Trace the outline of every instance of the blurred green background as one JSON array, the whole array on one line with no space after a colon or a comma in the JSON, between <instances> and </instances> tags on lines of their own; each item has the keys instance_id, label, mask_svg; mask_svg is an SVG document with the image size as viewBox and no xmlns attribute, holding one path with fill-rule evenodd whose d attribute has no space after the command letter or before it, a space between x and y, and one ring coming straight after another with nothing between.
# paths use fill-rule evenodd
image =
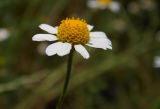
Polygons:
<instances>
[{"instance_id":1,"label":"blurred green background","mask_svg":"<svg viewBox=\"0 0 160 109\"><path fill-rule=\"evenodd\" d=\"M37 27L44 22L53 26L59 25L60 21L68 17L79 17L85 19L89 24L94 25L94 31L104 31L112 42L113 50L109 50L105 51L100 49L96 49L87 47L91 56L88 60L83 59L78 53L75 53L71 81L64 105L64 109L160 109L160 67L154 67L154 60L155 56L160 56L160 0L119 0L120 8L119 12L114 12L108 8L104 9L92 9L87 6L87 0L9 0L0 0L0 28L4 28L8 31L9 37L5 40L0 42L0 109L55 109L62 87L64 80L66 66L67 56L63 57L54 56L49 57L44 54L45 48L52 42L33 42L31 37L35 34L44 32Z\"/></svg>"}]
</instances>

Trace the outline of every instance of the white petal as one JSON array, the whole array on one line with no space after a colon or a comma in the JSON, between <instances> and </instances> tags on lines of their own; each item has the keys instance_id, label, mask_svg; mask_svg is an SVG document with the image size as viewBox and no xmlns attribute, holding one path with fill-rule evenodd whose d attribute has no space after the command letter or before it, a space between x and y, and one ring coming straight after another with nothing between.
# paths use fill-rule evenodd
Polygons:
<instances>
[{"instance_id":1,"label":"white petal","mask_svg":"<svg viewBox=\"0 0 160 109\"><path fill-rule=\"evenodd\" d=\"M103 32L98 31L96 32L90 32L90 36L92 36L94 38L106 38L107 37L105 33Z\"/></svg>"},{"instance_id":2,"label":"white petal","mask_svg":"<svg viewBox=\"0 0 160 109\"><path fill-rule=\"evenodd\" d=\"M112 49L112 46L111 45L107 45L106 42L99 42L95 43L90 43L85 45L96 48L100 48L106 50L108 49L106 48L111 49Z\"/></svg>"},{"instance_id":3,"label":"white petal","mask_svg":"<svg viewBox=\"0 0 160 109\"><path fill-rule=\"evenodd\" d=\"M90 34L91 40L96 39L96 40L98 39L101 40L99 39L107 40L107 41L111 46L111 42L107 37L107 36L104 32L100 32L96 31L98 32L90 32Z\"/></svg>"},{"instance_id":4,"label":"white petal","mask_svg":"<svg viewBox=\"0 0 160 109\"><path fill-rule=\"evenodd\" d=\"M104 49L105 51L108 47L108 49L112 49L112 45L110 40L109 40L104 32L91 32L90 35L90 40L88 44L85 44L91 47L100 48Z\"/></svg>"},{"instance_id":5,"label":"white petal","mask_svg":"<svg viewBox=\"0 0 160 109\"><path fill-rule=\"evenodd\" d=\"M60 45L59 49L57 53L59 56L63 56L69 54L72 47L71 44L67 43L65 43L59 42L61 43L61 47Z\"/></svg>"},{"instance_id":6,"label":"white petal","mask_svg":"<svg viewBox=\"0 0 160 109\"><path fill-rule=\"evenodd\" d=\"M83 56L83 58L88 59L89 58L89 54L87 50L81 45L79 44L80 45L76 45L74 46L75 50Z\"/></svg>"},{"instance_id":7,"label":"white petal","mask_svg":"<svg viewBox=\"0 0 160 109\"><path fill-rule=\"evenodd\" d=\"M120 4L118 2L112 1L108 6L108 8L114 12L119 12L120 10Z\"/></svg>"},{"instance_id":8,"label":"white petal","mask_svg":"<svg viewBox=\"0 0 160 109\"><path fill-rule=\"evenodd\" d=\"M69 54L71 49L71 44L67 43L58 42L53 44L52 44L47 47L46 52L47 55L50 56L57 54L57 55L62 56Z\"/></svg>"},{"instance_id":9,"label":"white petal","mask_svg":"<svg viewBox=\"0 0 160 109\"><path fill-rule=\"evenodd\" d=\"M59 42L55 43L54 43L50 45L46 48L46 54L49 56L55 55L56 54L59 47L60 47Z\"/></svg>"},{"instance_id":10,"label":"white petal","mask_svg":"<svg viewBox=\"0 0 160 109\"><path fill-rule=\"evenodd\" d=\"M91 31L92 30L94 26L88 24L87 26L89 31Z\"/></svg>"},{"instance_id":11,"label":"white petal","mask_svg":"<svg viewBox=\"0 0 160 109\"><path fill-rule=\"evenodd\" d=\"M47 34L37 34L33 36L32 39L34 41L53 41L57 40L57 37L55 35Z\"/></svg>"},{"instance_id":12,"label":"white petal","mask_svg":"<svg viewBox=\"0 0 160 109\"><path fill-rule=\"evenodd\" d=\"M57 32L57 28L51 26L47 24L42 24L38 26L40 27L38 28L40 28L45 31L52 34L56 34Z\"/></svg>"}]
</instances>

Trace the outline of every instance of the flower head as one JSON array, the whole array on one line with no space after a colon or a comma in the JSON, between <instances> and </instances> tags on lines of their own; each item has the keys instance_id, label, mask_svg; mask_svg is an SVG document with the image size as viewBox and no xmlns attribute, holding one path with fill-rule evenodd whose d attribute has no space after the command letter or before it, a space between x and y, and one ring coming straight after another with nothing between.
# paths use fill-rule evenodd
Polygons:
<instances>
[{"instance_id":1,"label":"flower head","mask_svg":"<svg viewBox=\"0 0 160 109\"><path fill-rule=\"evenodd\" d=\"M89 31L87 25L87 24L84 20L78 19L65 19L67 20L63 20L58 28L58 32L57 36L59 39L60 40L63 42L67 42L69 43L76 44L81 43L79 44L84 44L88 43L89 39Z\"/></svg>"},{"instance_id":2,"label":"flower head","mask_svg":"<svg viewBox=\"0 0 160 109\"><path fill-rule=\"evenodd\" d=\"M111 0L88 0L87 5L89 8L98 9L106 9L107 8L114 12L118 12L120 9L120 4L118 2Z\"/></svg>"},{"instance_id":3,"label":"flower head","mask_svg":"<svg viewBox=\"0 0 160 109\"><path fill-rule=\"evenodd\" d=\"M90 58L89 57L89 54L87 50L84 48L84 44L85 45L96 48L100 48L105 50L110 49L112 49L111 41L109 40L104 32L89 32L92 30L93 26L87 24L86 21L78 18L68 18L64 20L62 20L61 24L57 27L53 27L47 24L42 24L38 27L51 34L37 34L32 37L32 40L35 41L54 41L56 42L50 45L46 48L46 54L49 56L55 55L56 54L60 56L63 56L69 54L71 49L73 48L79 53L86 59Z\"/></svg>"}]
</instances>

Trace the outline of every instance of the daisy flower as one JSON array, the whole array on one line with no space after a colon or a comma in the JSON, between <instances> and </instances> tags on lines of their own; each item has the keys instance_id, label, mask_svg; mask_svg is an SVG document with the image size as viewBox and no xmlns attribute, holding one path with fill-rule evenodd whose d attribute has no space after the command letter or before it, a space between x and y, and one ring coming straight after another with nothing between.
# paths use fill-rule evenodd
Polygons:
<instances>
[{"instance_id":1,"label":"daisy flower","mask_svg":"<svg viewBox=\"0 0 160 109\"><path fill-rule=\"evenodd\" d=\"M118 12L120 9L120 4L118 2L111 0L88 0L87 5L89 8L98 9L106 9L107 8L114 12Z\"/></svg>"},{"instance_id":2,"label":"daisy flower","mask_svg":"<svg viewBox=\"0 0 160 109\"><path fill-rule=\"evenodd\" d=\"M50 34L37 34L32 37L32 40L35 41L53 41L54 43L50 45L46 48L46 54L49 56L55 55L56 54L60 56L63 56L69 54L72 48L73 48L84 57L83 58L87 59L90 57L88 52L85 48L84 46L86 45L90 47L99 48L106 50L108 49L112 49L111 41L108 39L105 33L100 31L94 32L90 32L93 28L93 26L87 24L85 20L77 18L68 18L66 19L61 21L61 24L57 27L53 27L47 24L41 24L39 27L43 30L49 33Z\"/></svg>"}]
</instances>

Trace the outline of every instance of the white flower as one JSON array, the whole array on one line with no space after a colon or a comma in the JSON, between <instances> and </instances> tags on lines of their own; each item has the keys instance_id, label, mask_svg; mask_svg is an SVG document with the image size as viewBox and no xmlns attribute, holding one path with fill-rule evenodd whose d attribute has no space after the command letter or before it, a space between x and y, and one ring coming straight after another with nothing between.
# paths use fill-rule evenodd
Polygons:
<instances>
[{"instance_id":1,"label":"white flower","mask_svg":"<svg viewBox=\"0 0 160 109\"><path fill-rule=\"evenodd\" d=\"M160 68L160 56L155 56L154 61L154 67L156 68Z\"/></svg>"},{"instance_id":2,"label":"white flower","mask_svg":"<svg viewBox=\"0 0 160 109\"><path fill-rule=\"evenodd\" d=\"M2 41L6 40L9 36L9 31L7 29L3 28L1 28L0 31L0 41Z\"/></svg>"},{"instance_id":3,"label":"white flower","mask_svg":"<svg viewBox=\"0 0 160 109\"><path fill-rule=\"evenodd\" d=\"M39 27L43 30L49 33L50 34L37 34L32 37L32 40L35 41L54 41L54 43L50 45L46 48L46 54L49 56L55 55L56 54L60 56L63 56L69 54L72 48L72 47L86 59L90 58L89 57L89 54L87 50L84 48L84 44L85 45L96 48L100 48L105 50L110 49L112 49L111 41L109 40L104 32L96 31L98 32L90 32L93 28L93 26L89 25L83 20L79 19L71 18L72 19L67 19L62 21L59 27L53 27L47 24L41 24Z\"/></svg>"},{"instance_id":4,"label":"white flower","mask_svg":"<svg viewBox=\"0 0 160 109\"><path fill-rule=\"evenodd\" d=\"M107 8L114 12L119 12L120 8L120 4L118 2L110 0L88 0L87 5L89 8L98 9L106 9Z\"/></svg>"}]
</instances>

